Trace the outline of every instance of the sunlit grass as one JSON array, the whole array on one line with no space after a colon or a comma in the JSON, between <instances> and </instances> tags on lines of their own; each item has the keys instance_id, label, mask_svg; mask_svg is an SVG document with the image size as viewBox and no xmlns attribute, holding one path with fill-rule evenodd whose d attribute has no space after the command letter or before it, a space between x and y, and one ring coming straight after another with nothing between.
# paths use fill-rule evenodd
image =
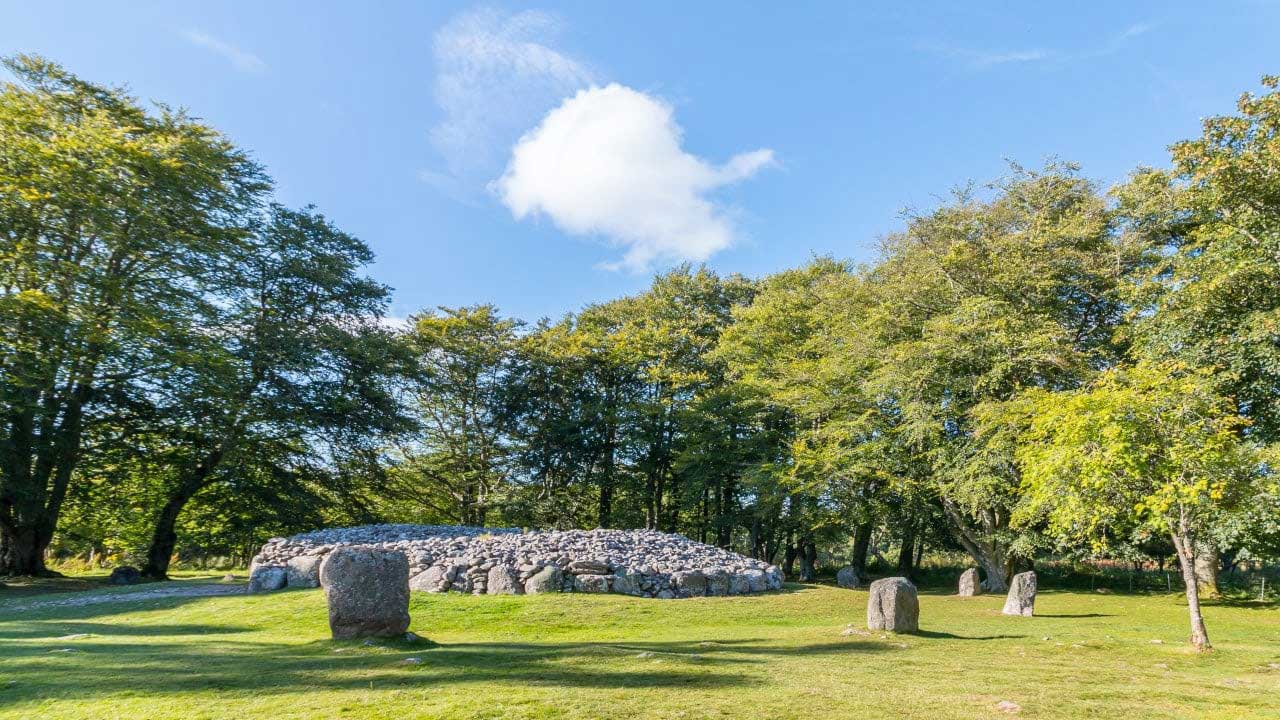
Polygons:
<instances>
[{"instance_id":1,"label":"sunlit grass","mask_svg":"<svg viewBox=\"0 0 1280 720\"><path fill-rule=\"evenodd\" d=\"M966 598L924 593L920 635L842 634L848 623L861 630L867 594L816 586L789 586L789 592L761 596L665 601L586 595L507 597L413 595L411 628L431 642L333 643L328 638L323 597L319 591L291 591L269 595L157 600L34 610L12 609L54 595L0 599L0 717L79 718L624 718L776 717L781 718L990 718L1001 700L1018 704L1021 717L1280 718L1280 609L1275 605L1217 605L1205 610L1216 652L1199 656L1186 648L1186 611L1177 596L1042 592L1034 619L1000 616L1001 597Z\"/></svg>"}]
</instances>

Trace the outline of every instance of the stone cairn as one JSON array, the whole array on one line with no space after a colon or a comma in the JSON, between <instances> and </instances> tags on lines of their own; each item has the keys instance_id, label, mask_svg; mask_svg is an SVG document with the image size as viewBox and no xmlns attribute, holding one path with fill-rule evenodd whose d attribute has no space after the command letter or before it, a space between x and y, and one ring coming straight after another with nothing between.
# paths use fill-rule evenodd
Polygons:
<instances>
[{"instance_id":1,"label":"stone cairn","mask_svg":"<svg viewBox=\"0 0 1280 720\"><path fill-rule=\"evenodd\" d=\"M340 547L360 546L403 552L409 563L409 588L419 591L482 594L515 594L557 592L615 593L661 599L745 594L781 589L784 576L778 567L677 535L645 530L531 531L456 526L399 525L374 525L349 528L321 530L268 541L254 559L250 569L250 592L276 591L285 587L316 587L319 583L319 567L325 556Z\"/></svg>"},{"instance_id":2,"label":"stone cairn","mask_svg":"<svg viewBox=\"0 0 1280 720\"><path fill-rule=\"evenodd\" d=\"M1035 572L1029 571L1015 575L1012 579L1005 604L1003 610L1003 614L1008 615L1032 616L1035 602L1037 586Z\"/></svg>"},{"instance_id":3,"label":"stone cairn","mask_svg":"<svg viewBox=\"0 0 1280 720\"><path fill-rule=\"evenodd\" d=\"M867 614L867 626L869 630L883 630L900 633L913 633L919 631L919 606L917 590L909 580L903 577L891 577L873 581L869 587Z\"/></svg>"}]
</instances>

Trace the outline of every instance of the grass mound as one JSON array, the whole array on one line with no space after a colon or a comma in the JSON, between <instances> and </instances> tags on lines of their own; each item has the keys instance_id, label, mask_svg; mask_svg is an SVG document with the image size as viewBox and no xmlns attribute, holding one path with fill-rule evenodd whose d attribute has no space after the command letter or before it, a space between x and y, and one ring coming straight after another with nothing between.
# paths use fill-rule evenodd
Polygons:
<instances>
[{"instance_id":1,"label":"grass mound","mask_svg":"<svg viewBox=\"0 0 1280 720\"><path fill-rule=\"evenodd\" d=\"M1272 718L1280 716L1280 609L1274 604L1214 604L1205 609L1217 652L1197 656L1185 643L1185 609L1176 596L1041 591L1034 619L1001 616L1002 596L961 597L923 592L920 635L869 634L863 628L866 592L790 584L786 591L768 595L693 599L660 603L616 595L471 596L414 594L410 613L421 642L336 643L328 640L323 594L318 590L213 597L127 598L141 588L120 589L119 600L76 606L32 604L65 596L0 597L0 717L99 718L599 718L829 718L833 717L990 718L1012 713L1027 718Z\"/></svg>"}]
</instances>

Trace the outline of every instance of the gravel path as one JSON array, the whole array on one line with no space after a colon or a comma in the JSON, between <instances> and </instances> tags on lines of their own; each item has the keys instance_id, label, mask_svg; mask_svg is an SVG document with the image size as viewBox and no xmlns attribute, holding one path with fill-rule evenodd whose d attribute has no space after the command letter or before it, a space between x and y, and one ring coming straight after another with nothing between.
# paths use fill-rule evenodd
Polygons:
<instances>
[{"instance_id":1,"label":"gravel path","mask_svg":"<svg viewBox=\"0 0 1280 720\"><path fill-rule=\"evenodd\" d=\"M104 603L124 603L160 599L206 597L242 594L246 593L246 586L241 583L230 584L168 585L131 592L97 592L69 593L69 597L16 604L0 604L0 612L11 612L60 607L78 607Z\"/></svg>"}]
</instances>

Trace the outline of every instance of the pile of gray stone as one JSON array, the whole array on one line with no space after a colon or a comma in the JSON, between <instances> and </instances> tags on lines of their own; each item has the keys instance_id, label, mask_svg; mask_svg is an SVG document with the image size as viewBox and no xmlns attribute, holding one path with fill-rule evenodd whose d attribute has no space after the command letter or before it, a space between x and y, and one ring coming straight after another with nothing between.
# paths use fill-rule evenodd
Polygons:
<instances>
[{"instance_id":1,"label":"pile of gray stone","mask_svg":"<svg viewBox=\"0 0 1280 720\"><path fill-rule=\"evenodd\" d=\"M403 525L374 525L349 528L321 530L269 541L254 558L250 574L250 593L293 587L317 587L322 559L336 548L357 546L402 552L409 565L410 588L417 591L483 594L518 594L548 592L615 593L664 599L712 595L736 595L781 589L784 576L778 567L678 535L646 530L530 531L459 526Z\"/></svg>"}]
</instances>

